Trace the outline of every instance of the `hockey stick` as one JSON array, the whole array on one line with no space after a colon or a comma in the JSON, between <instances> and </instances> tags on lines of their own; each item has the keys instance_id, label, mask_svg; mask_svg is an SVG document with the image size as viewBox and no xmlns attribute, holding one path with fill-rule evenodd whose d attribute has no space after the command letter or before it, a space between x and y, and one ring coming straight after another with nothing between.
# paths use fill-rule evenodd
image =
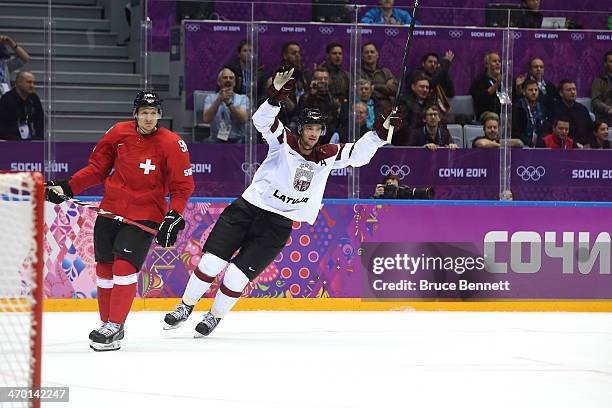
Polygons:
<instances>
[{"instance_id":1,"label":"hockey stick","mask_svg":"<svg viewBox=\"0 0 612 408\"><path fill-rule=\"evenodd\" d=\"M412 16L411 22L409 26L407 42L404 51L400 79L396 93L395 98L395 105L392 111L392 115L393 114L397 113L399 106L399 99L401 94L402 86L405 81L406 74L407 70L408 56L410 52L416 20L416 14L418 7L418 1L420 0L415 0ZM394 127L390 125L387 135L387 144L391 144L392 139L394 131Z\"/></svg>"},{"instance_id":2,"label":"hockey stick","mask_svg":"<svg viewBox=\"0 0 612 408\"><path fill-rule=\"evenodd\" d=\"M57 193L58 196L64 200L75 204L79 206L84 207L95 212L99 215L107 218L116 220L124 223L130 225L140 228L140 229L153 235L157 235L158 230L147 226L132 220L115 214L108 211L102 209L91 204L86 203L77 199L68 197L67 195Z\"/></svg>"}]
</instances>

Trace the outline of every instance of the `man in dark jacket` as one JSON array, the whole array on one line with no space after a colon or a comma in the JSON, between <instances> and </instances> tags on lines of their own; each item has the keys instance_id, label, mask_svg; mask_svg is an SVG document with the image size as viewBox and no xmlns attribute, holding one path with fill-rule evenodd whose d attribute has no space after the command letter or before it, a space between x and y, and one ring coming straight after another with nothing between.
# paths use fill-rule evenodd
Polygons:
<instances>
[{"instance_id":1,"label":"man in dark jacket","mask_svg":"<svg viewBox=\"0 0 612 408\"><path fill-rule=\"evenodd\" d=\"M520 139L525 146L533 147L537 144L538 140L544 136L544 128L547 118L547 113L542 104L538 101L539 89L537 81L533 80L526 80L524 84L524 97L520 98L513 106L512 121L512 138Z\"/></svg>"},{"instance_id":2,"label":"man in dark jacket","mask_svg":"<svg viewBox=\"0 0 612 408\"><path fill-rule=\"evenodd\" d=\"M229 69L234 73L236 80L236 84L234 90L235 93L244 94L249 96L249 81L251 77L251 67L250 63L252 51L252 46L245 40L241 40L238 45L237 50L238 54L225 64L225 68ZM256 85L255 94L255 98L258 91L265 90L266 80L265 75L263 70L263 66L259 66L254 74L254 80Z\"/></svg>"},{"instance_id":3,"label":"man in dark jacket","mask_svg":"<svg viewBox=\"0 0 612 408\"><path fill-rule=\"evenodd\" d=\"M444 112L448 112L450 107L445 99L455 97L454 83L450 77L449 72L455 54L450 50L445 53L444 57L440 62L437 53L428 53L423 56L421 60L421 66L416 68L406 79L406 85L410 86L412 79L416 76L426 75L430 77L430 85L432 89L432 93L435 92L440 105Z\"/></svg>"},{"instance_id":4,"label":"man in dark jacket","mask_svg":"<svg viewBox=\"0 0 612 408\"><path fill-rule=\"evenodd\" d=\"M577 91L576 85L574 81L565 79L560 81L559 88L560 99L554 104L549 118L553 120L560 118L567 118L570 124L570 128L572 132L572 138L575 142L585 146L590 146L594 141L594 137L592 131L593 123L586 107L576 101Z\"/></svg>"},{"instance_id":5,"label":"man in dark jacket","mask_svg":"<svg viewBox=\"0 0 612 408\"><path fill-rule=\"evenodd\" d=\"M484 112L493 112L499 115L501 110L501 105L497 96L497 92L501 91L502 87L501 63L501 59L498 53L494 52L490 52L485 55L484 63L485 67L485 71L476 77L472 82L469 92L473 99L474 110L476 118L480 118Z\"/></svg>"},{"instance_id":6,"label":"man in dark jacket","mask_svg":"<svg viewBox=\"0 0 612 408\"><path fill-rule=\"evenodd\" d=\"M14 88L2 96L0 100L0 139L11 140L29 140L33 139L42 140L44 136L44 112L38 95L34 93L35 83L35 75L28 71L20 71L16 78L16 84Z\"/></svg>"},{"instance_id":7,"label":"man in dark jacket","mask_svg":"<svg viewBox=\"0 0 612 408\"><path fill-rule=\"evenodd\" d=\"M605 121L610 126L612 126L612 51L608 51L604 56L604 66L605 70L603 74L594 79L592 85L592 108L598 119Z\"/></svg>"},{"instance_id":8,"label":"man in dark jacket","mask_svg":"<svg viewBox=\"0 0 612 408\"><path fill-rule=\"evenodd\" d=\"M544 62L542 59L535 57L529 63L528 72L518 76L515 82L514 98L515 102L524 95L526 80L534 80L538 83L539 92L538 101L543 105L546 110L550 111L554 103L559 97L557 87L551 82L544 79Z\"/></svg>"}]
</instances>

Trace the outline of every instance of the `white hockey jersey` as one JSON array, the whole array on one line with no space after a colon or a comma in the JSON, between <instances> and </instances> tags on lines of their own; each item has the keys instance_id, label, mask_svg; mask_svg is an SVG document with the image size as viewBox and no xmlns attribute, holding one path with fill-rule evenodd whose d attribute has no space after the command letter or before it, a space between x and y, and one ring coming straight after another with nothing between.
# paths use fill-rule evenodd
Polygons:
<instances>
[{"instance_id":1,"label":"white hockey jersey","mask_svg":"<svg viewBox=\"0 0 612 408\"><path fill-rule=\"evenodd\" d=\"M302 156L299 152L297 138L289 129L284 127L277 117L281 107L274 106L265 101L253 115L253 122L258 131L260 131L270 147L266 158L255 173L252 183L244 192L242 196L248 202L258 207L284 216L295 221L303 221L313 224L317 217L321 204L327 180L332 170L349 166L357 167L367 164L379 148L385 144L374 131L367 132L355 143L318 145L309 156Z\"/></svg>"}]
</instances>

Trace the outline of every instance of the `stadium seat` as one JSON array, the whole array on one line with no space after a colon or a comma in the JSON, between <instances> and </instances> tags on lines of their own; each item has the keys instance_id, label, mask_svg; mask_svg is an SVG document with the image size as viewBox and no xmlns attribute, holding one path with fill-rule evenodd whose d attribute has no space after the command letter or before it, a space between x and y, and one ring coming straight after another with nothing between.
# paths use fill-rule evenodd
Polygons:
<instances>
[{"instance_id":1,"label":"stadium seat","mask_svg":"<svg viewBox=\"0 0 612 408\"><path fill-rule=\"evenodd\" d=\"M460 95L462 96L457 96L448 99L449 103L451 107L451 113L456 114L462 114L467 115L470 119L474 119L474 111L472 97L471 95Z\"/></svg>"},{"instance_id":2,"label":"stadium seat","mask_svg":"<svg viewBox=\"0 0 612 408\"><path fill-rule=\"evenodd\" d=\"M577 98L576 101L586 107L589 112L592 112L591 99L592 98Z\"/></svg>"},{"instance_id":3,"label":"stadium seat","mask_svg":"<svg viewBox=\"0 0 612 408\"><path fill-rule=\"evenodd\" d=\"M209 94L214 94L214 91L207 91L195 90L193 94L194 117L193 122L193 140L195 140L195 136L196 132L200 129L205 129L208 131L210 124L203 123L203 110L204 102L206 98Z\"/></svg>"},{"instance_id":4,"label":"stadium seat","mask_svg":"<svg viewBox=\"0 0 612 408\"><path fill-rule=\"evenodd\" d=\"M484 135L484 131L482 125L465 125L463 128L465 144L465 148L471 148L473 142L476 138Z\"/></svg>"},{"instance_id":5,"label":"stadium seat","mask_svg":"<svg viewBox=\"0 0 612 408\"><path fill-rule=\"evenodd\" d=\"M455 124L448 124L447 128L451 136L453 143L457 145L458 147L462 147L464 146L463 137L463 128L461 125Z\"/></svg>"}]
</instances>

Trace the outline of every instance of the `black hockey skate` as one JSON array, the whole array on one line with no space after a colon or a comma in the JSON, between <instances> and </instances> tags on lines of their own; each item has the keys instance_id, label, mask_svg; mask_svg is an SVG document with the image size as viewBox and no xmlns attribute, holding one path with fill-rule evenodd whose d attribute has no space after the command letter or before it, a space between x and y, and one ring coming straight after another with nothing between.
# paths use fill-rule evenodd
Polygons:
<instances>
[{"instance_id":1,"label":"black hockey skate","mask_svg":"<svg viewBox=\"0 0 612 408\"><path fill-rule=\"evenodd\" d=\"M222 318L217 318L213 316L210 310L204 317L202 321L195 326L196 333L194 337L198 338L200 337L207 336L216 328Z\"/></svg>"},{"instance_id":2,"label":"black hockey skate","mask_svg":"<svg viewBox=\"0 0 612 408\"><path fill-rule=\"evenodd\" d=\"M90 333L90 347L95 351L113 351L121 348L121 341L124 337L124 324L108 323L103 324L104 325Z\"/></svg>"},{"instance_id":3,"label":"black hockey skate","mask_svg":"<svg viewBox=\"0 0 612 408\"><path fill-rule=\"evenodd\" d=\"M176 310L165 315L164 320L165 324L163 328L165 330L169 330L178 328L181 324L187 320L192 312L194 307L181 302L176 306Z\"/></svg>"}]
</instances>

